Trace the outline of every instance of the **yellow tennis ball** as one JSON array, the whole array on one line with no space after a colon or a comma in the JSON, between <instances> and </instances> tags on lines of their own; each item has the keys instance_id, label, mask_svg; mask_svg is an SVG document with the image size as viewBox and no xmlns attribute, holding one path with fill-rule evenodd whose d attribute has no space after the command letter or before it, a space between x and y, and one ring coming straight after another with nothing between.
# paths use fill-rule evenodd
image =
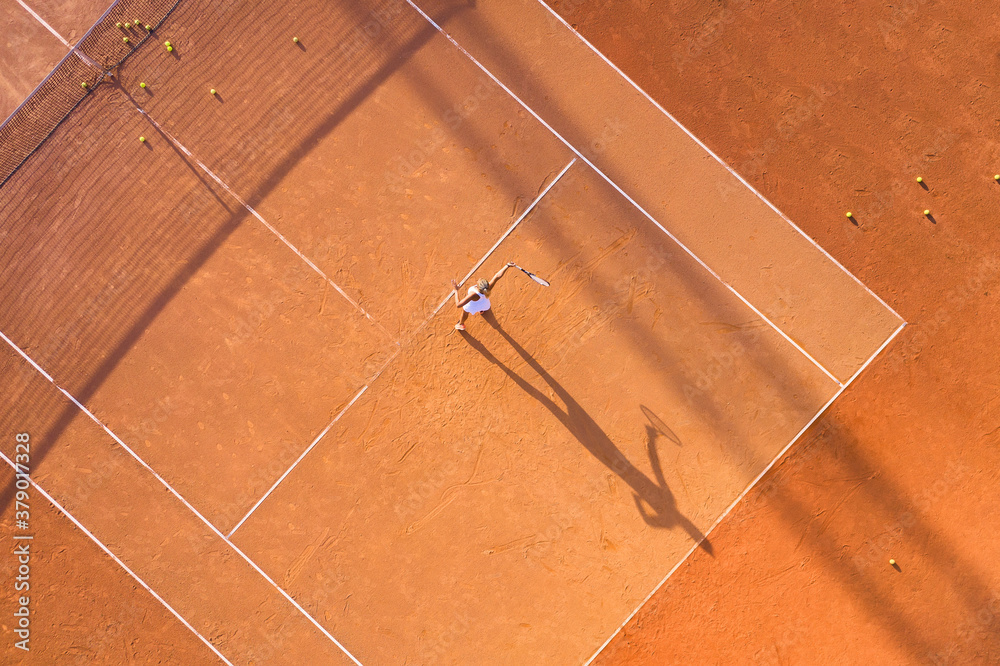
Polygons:
<instances>
[{"instance_id":1,"label":"yellow tennis ball","mask_svg":"<svg viewBox=\"0 0 1000 666\"><path fill-rule=\"evenodd\" d=\"M210 90L210 94L212 95L216 95L217 93L216 88L215 90L214 88Z\"/></svg>"},{"instance_id":2,"label":"yellow tennis ball","mask_svg":"<svg viewBox=\"0 0 1000 666\"><path fill-rule=\"evenodd\" d=\"M919 177L916 178L916 182L920 183L924 182L923 181L922 177L917 176Z\"/></svg>"},{"instance_id":3,"label":"yellow tennis ball","mask_svg":"<svg viewBox=\"0 0 1000 666\"><path fill-rule=\"evenodd\" d=\"M930 211L929 209L925 209L923 212L923 213L925 216L929 216L930 215Z\"/></svg>"},{"instance_id":4,"label":"yellow tennis ball","mask_svg":"<svg viewBox=\"0 0 1000 666\"><path fill-rule=\"evenodd\" d=\"M166 50L169 52L171 52L173 51L173 47L172 46L168 46Z\"/></svg>"},{"instance_id":5,"label":"yellow tennis ball","mask_svg":"<svg viewBox=\"0 0 1000 666\"><path fill-rule=\"evenodd\" d=\"M147 139L143 136L140 136L139 139L139 141L144 143L146 140Z\"/></svg>"},{"instance_id":6,"label":"yellow tennis ball","mask_svg":"<svg viewBox=\"0 0 1000 666\"><path fill-rule=\"evenodd\" d=\"M141 88L145 89L147 86L147 84L143 82L141 82L140 85Z\"/></svg>"},{"instance_id":7,"label":"yellow tennis ball","mask_svg":"<svg viewBox=\"0 0 1000 666\"><path fill-rule=\"evenodd\" d=\"M854 215L850 212L847 212L846 215L847 218L852 218L853 216Z\"/></svg>"}]
</instances>

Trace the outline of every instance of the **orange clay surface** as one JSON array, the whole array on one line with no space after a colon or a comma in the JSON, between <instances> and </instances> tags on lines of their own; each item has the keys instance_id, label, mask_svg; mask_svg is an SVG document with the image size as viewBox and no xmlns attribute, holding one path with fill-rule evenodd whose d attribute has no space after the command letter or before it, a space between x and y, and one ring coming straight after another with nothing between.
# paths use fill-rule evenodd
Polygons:
<instances>
[{"instance_id":1,"label":"orange clay surface","mask_svg":"<svg viewBox=\"0 0 1000 666\"><path fill-rule=\"evenodd\" d=\"M32 620L31 651L25 654L12 648L13 641L21 639L12 632L12 607L5 595L4 601L10 611L0 625L8 644L3 649L5 663L66 664L75 665L125 663L213 663L216 659L209 649L192 634L82 532L73 528L60 513L42 498L36 496L30 513L35 535L32 546L36 553L31 562L31 595L45 601L34 608L39 611ZM12 511L0 525L6 535L15 534ZM4 487L14 484L14 474L7 465L0 473ZM12 585L14 574L9 576L5 565L4 582ZM80 485L81 496L86 494L87 485ZM4 371L8 370L9 355L4 360Z\"/></svg>"},{"instance_id":2,"label":"orange clay surface","mask_svg":"<svg viewBox=\"0 0 1000 666\"><path fill-rule=\"evenodd\" d=\"M0 0L0 122L6 119L68 52L67 46L16 0ZM59 34L69 45L74 45L109 6L111 0L24 0L24 3Z\"/></svg>"},{"instance_id":3,"label":"orange clay surface","mask_svg":"<svg viewBox=\"0 0 1000 666\"><path fill-rule=\"evenodd\" d=\"M987 664L1000 660L1000 584L997 494L1000 467L997 352L1000 233L996 226L1000 189L992 177L1000 171L997 108L1000 102L995 8L971 3L852 3L802 8L781 3L686 3L658 1L645 3L553 2L569 21L691 130L904 316L911 325L711 536L717 557L695 553L595 662L602 664L733 663L858 664ZM845 221L846 210L854 211L858 226Z\"/></svg>"},{"instance_id":4,"label":"orange clay surface","mask_svg":"<svg viewBox=\"0 0 1000 666\"><path fill-rule=\"evenodd\" d=\"M87 617L74 634L38 631L35 658L72 653L94 660L159 659L176 663L212 663L215 651L236 663L350 663L349 651L364 663L575 663L589 658L672 568L700 545L648 608L654 613L693 567L724 565L720 549L759 490L706 539L717 518L870 359L898 329L902 320L806 239L537 3L427 2L421 5L543 120L537 119L406 4L397 3L251 3L235 9L185 1L108 83L100 84L0 193L3 251L0 329L15 347L2 345L4 455L13 455L15 432L31 432L34 480L158 595L157 599L34 490L38 534L74 550L75 568L38 544L40 582L33 608L39 627L65 616ZM454 332L447 280L491 275L512 258L553 281L546 290L514 270L496 287L494 315L470 319L466 334ZM855 450L835 479L851 493L880 478L875 463ZM135 598L144 620L64 591L86 588ZM982 471L942 460L936 468L953 480L930 499L936 507ZM601 659L663 653L658 632L647 643L613 642ZM847 435L828 416L798 444L811 451ZM90 412L84 412L24 358L23 352ZM4 525L12 532L12 488L3 495ZM828 489L808 485L793 496L799 504ZM996 264L980 263L978 289L997 272ZM726 661L765 655L734 645ZM855 558L850 564L869 576L880 564ZM732 291L668 235L707 261ZM905 530L932 536L911 513ZM877 403L879 378L860 378ZM704 617L699 631L732 633ZM991 601L968 586L962 600ZM801 638L785 638L779 649L801 648ZM773 489L791 462L762 486Z\"/></svg>"}]
</instances>

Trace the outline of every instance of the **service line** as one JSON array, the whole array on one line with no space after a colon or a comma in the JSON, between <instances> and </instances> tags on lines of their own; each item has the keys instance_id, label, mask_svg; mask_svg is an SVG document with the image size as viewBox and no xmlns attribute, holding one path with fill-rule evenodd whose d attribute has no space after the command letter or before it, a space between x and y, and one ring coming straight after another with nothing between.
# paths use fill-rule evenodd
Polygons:
<instances>
[{"instance_id":1,"label":"service line","mask_svg":"<svg viewBox=\"0 0 1000 666\"><path fill-rule=\"evenodd\" d=\"M232 529L227 535L229 539L271 494L278 486L323 438L329 431L368 389L371 384L365 384L348 403L320 433L316 436L312 442L291 465L273 484ZM389 360L395 359L395 353Z\"/></svg>"},{"instance_id":2,"label":"service line","mask_svg":"<svg viewBox=\"0 0 1000 666\"><path fill-rule=\"evenodd\" d=\"M399 345L390 357L366 384L335 417L329 425L325 428L255 504L230 532L227 537L231 537L274 491L291 472L316 446L330 430L370 387L401 351L402 345ZM576 162L574 157L518 217L500 238L473 267L461 281L462 284L469 279L503 242L537 206L540 202ZM429 316L407 337L411 339L429 324L451 297L449 293Z\"/></svg>"},{"instance_id":3,"label":"service line","mask_svg":"<svg viewBox=\"0 0 1000 666\"><path fill-rule=\"evenodd\" d=\"M509 235L520 225L548 193L562 178L569 169L576 163L578 158L573 158L545 188L514 222L500 238L458 283L460 287L478 270ZM451 298L451 294L448 294L427 319L415 330L414 334L422 330Z\"/></svg>"},{"instance_id":4,"label":"service line","mask_svg":"<svg viewBox=\"0 0 1000 666\"><path fill-rule=\"evenodd\" d=\"M700 265L781 336L830 379L843 389L844 384L794 340L750 302L740 293L641 206L579 150L559 133L520 98L435 21L411 0L404 0L475 65L504 90L521 106L545 127L580 159L589 166L616 190L638 210L670 238L679 247Z\"/></svg>"},{"instance_id":5,"label":"service line","mask_svg":"<svg viewBox=\"0 0 1000 666\"><path fill-rule=\"evenodd\" d=\"M14 351L31 365L82 412L105 432L193 514L214 534L231 548L242 560L267 581L270 585L352 661L359 666L360 662L324 627L237 546L224 535L143 459L134 452L130 447L71 394L60 385L26 353L0 330L0 338L10 346Z\"/></svg>"}]
</instances>

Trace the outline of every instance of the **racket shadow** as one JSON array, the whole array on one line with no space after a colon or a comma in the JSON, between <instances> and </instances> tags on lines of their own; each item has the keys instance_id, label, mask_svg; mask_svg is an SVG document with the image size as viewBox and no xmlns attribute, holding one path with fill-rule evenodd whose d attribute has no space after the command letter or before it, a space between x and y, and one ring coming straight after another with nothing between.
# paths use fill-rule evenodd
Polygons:
<instances>
[{"instance_id":1,"label":"racket shadow","mask_svg":"<svg viewBox=\"0 0 1000 666\"><path fill-rule=\"evenodd\" d=\"M563 425L592 455L613 472L632 489L637 510L645 523L653 527L667 529L680 527L707 553L714 556L713 546L702 532L677 509L675 498L667 485L660 463L656 442L661 433L651 426L646 426L648 455L654 471L655 481L632 464L599 425L582 407L500 324L491 311L487 311L483 317L552 390L566 407L559 405L496 357L482 342L463 331L462 338L486 359L502 371L523 390L549 410Z\"/></svg>"}]
</instances>

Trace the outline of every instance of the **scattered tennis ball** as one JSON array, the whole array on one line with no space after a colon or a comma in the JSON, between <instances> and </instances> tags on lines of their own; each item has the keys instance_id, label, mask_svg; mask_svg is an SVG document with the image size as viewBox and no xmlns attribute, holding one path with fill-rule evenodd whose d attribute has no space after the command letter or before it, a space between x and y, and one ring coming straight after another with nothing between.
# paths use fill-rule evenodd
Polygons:
<instances>
[{"instance_id":1,"label":"scattered tennis ball","mask_svg":"<svg viewBox=\"0 0 1000 666\"><path fill-rule=\"evenodd\" d=\"M850 212L847 212L846 215L847 218L852 218L853 216L854 215Z\"/></svg>"},{"instance_id":2,"label":"scattered tennis ball","mask_svg":"<svg viewBox=\"0 0 1000 666\"><path fill-rule=\"evenodd\" d=\"M924 182L923 181L922 177L917 176L919 177L916 178L916 182L920 183Z\"/></svg>"},{"instance_id":3,"label":"scattered tennis ball","mask_svg":"<svg viewBox=\"0 0 1000 666\"><path fill-rule=\"evenodd\" d=\"M122 28L123 26L121 22L117 22L116 25L117 28Z\"/></svg>"},{"instance_id":4,"label":"scattered tennis ball","mask_svg":"<svg viewBox=\"0 0 1000 666\"><path fill-rule=\"evenodd\" d=\"M1000 181L1000 174L996 174L998 175L994 175L994 179L998 181Z\"/></svg>"},{"instance_id":5,"label":"scattered tennis ball","mask_svg":"<svg viewBox=\"0 0 1000 666\"><path fill-rule=\"evenodd\" d=\"M212 95L216 95L217 93L216 88L215 90L214 88L210 90L210 94Z\"/></svg>"},{"instance_id":6,"label":"scattered tennis ball","mask_svg":"<svg viewBox=\"0 0 1000 666\"><path fill-rule=\"evenodd\" d=\"M139 139L140 142L145 143L146 139L144 136L140 136Z\"/></svg>"},{"instance_id":7,"label":"scattered tennis ball","mask_svg":"<svg viewBox=\"0 0 1000 666\"><path fill-rule=\"evenodd\" d=\"M129 41L130 41L128 37L123 37L123 43L129 43Z\"/></svg>"},{"instance_id":8,"label":"scattered tennis ball","mask_svg":"<svg viewBox=\"0 0 1000 666\"><path fill-rule=\"evenodd\" d=\"M144 82L141 82L140 85L141 88L145 89L147 86L148 85Z\"/></svg>"},{"instance_id":9,"label":"scattered tennis ball","mask_svg":"<svg viewBox=\"0 0 1000 666\"><path fill-rule=\"evenodd\" d=\"M168 46L166 50L169 52L171 52L173 51L173 47L172 46Z\"/></svg>"},{"instance_id":10,"label":"scattered tennis ball","mask_svg":"<svg viewBox=\"0 0 1000 666\"><path fill-rule=\"evenodd\" d=\"M893 559L890 559L889 562L890 565L894 566L896 563L897 562Z\"/></svg>"},{"instance_id":11,"label":"scattered tennis ball","mask_svg":"<svg viewBox=\"0 0 1000 666\"><path fill-rule=\"evenodd\" d=\"M297 44L298 42L299 44L299 38L297 37L293 37L293 42Z\"/></svg>"},{"instance_id":12,"label":"scattered tennis ball","mask_svg":"<svg viewBox=\"0 0 1000 666\"><path fill-rule=\"evenodd\" d=\"M925 216L929 216L930 215L930 211L929 209L925 209L923 212L923 213Z\"/></svg>"},{"instance_id":13,"label":"scattered tennis ball","mask_svg":"<svg viewBox=\"0 0 1000 666\"><path fill-rule=\"evenodd\" d=\"M166 47L170 47L172 45L170 41L165 41L164 44Z\"/></svg>"},{"instance_id":14,"label":"scattered tennis ball","mask_svg":"<svg viewBox=\"0 0 1000 666\"><path fill-rule=\"evenodd\" d=\"M148 24L144 26L146 30L151 32L152 30L152 26Z\"/></svg>"},{"instance_id":15,"label":"scattered tennis ball","mask_svg":"<svg viewBox=\"0 0 1000 666\"><path fill-rule=\"evenodd\" d=\"M87 89L89 86L87 82L82 82L81 84L82 88Z\"/></svg>"}]
</instances>

